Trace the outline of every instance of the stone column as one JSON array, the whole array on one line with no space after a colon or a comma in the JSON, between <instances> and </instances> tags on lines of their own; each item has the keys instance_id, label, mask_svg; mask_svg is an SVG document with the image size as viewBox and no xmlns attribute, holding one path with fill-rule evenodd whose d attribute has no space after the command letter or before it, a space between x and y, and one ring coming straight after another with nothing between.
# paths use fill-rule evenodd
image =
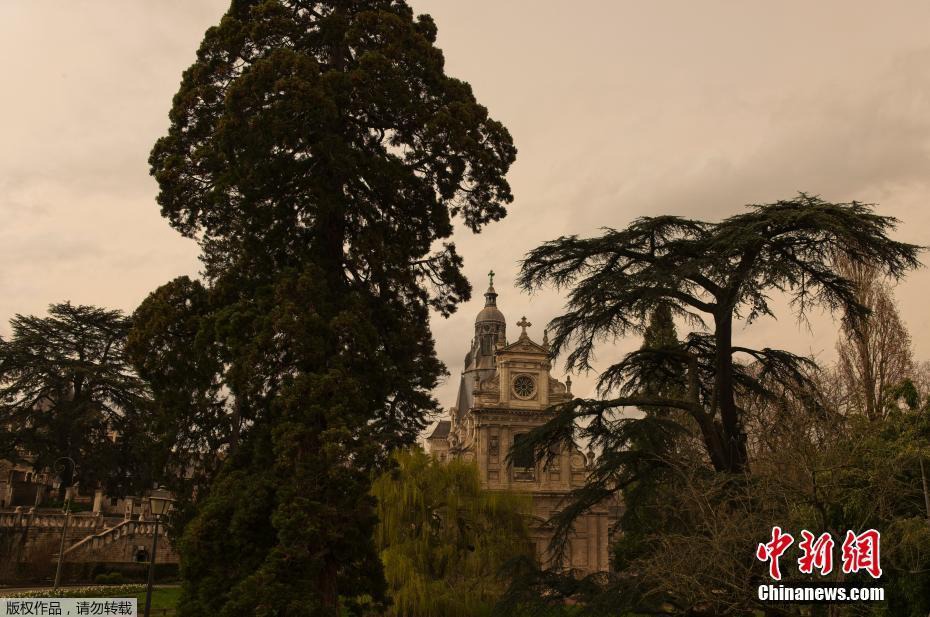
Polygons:
<instances>
[{"instance_id":1,"label":"stone column","mask_svg":"<svg viewBox=\"0 0 930 617\"><path fill-rule=\"evenodd\" d=\"M587 568L592 572L600 570L600 562L598 553L600 548L599 525L599 516L593 513L586 515L587 539Z\"/></svg>"},{"instance_id":2,"label":"stone column","mask_svg":"<svg viewBox=\"0 0 930 617\"><path fill-rule=\"evenodd\" d=\"M512 469L506 462L512 443L512 439L510 427L503 423L500 430L499 445L500 474L499 475L501 485L512 489Z\"/></svg>"}]
</instances>

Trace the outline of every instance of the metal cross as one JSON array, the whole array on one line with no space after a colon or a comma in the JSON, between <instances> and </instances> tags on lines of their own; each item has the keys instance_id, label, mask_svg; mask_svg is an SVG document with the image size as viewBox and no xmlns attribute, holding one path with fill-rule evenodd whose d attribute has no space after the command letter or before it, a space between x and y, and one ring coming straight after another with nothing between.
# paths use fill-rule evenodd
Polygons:
<instances>
[{"instance_id":1,"label":"metal cross","mask_svg":"<svg viewBox=\"0 0 930 617\"><path fill-rule=\"evenodd\" d=\"M495 275L495 273L492 269L488 274L490 283L490 286L493 287L493 279Z\"/></svg>"},{"instance_id":2,"label":"metal cross","mask_svg":"<svg viewBox=\"0 0 930 617\"><path fill-rule=\"evenodd\" d=\"M532 325L530 322L529 323L524 315L518 323L517 321L516 325L522 327L522 335L526 335L526 329Z\"/></svg>"}]
</instances>

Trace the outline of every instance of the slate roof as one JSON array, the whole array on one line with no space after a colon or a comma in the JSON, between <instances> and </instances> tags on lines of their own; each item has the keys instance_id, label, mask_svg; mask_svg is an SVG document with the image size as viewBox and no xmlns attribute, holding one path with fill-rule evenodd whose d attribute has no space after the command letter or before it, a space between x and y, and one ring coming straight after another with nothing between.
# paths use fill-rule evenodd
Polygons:
<instances>
[{"instance_id":1,"label":"slate roof","mask_svg":"<svg viewBox=\"0 0 930 617\"><path fill-rule=\"evenodd\" d=\"M436 439L445 439L449 436L451 428L451 421L447 420L440 420L428 438L429 440Z\"/></svg>"}]
</instances>

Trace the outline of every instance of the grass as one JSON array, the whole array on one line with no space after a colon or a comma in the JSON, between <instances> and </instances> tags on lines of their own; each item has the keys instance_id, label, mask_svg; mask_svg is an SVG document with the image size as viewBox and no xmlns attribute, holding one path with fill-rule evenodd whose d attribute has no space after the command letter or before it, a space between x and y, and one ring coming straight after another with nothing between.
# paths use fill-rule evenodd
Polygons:
<instances>
[{"instance_id":1,"label":"grass","mask_svg":"<svg viewBox=\"0 0 930 617\"><path fill-rule=\"evenodd\" d=\"M153 589L152 598L152 609L160 611L167 609L172 610L176 608L180 595L181 591L180 587L162 587ZM145 598L144 588L141 593L136 596L138 599L139 612L141 613L144 608ZM159 615L156 611L155 615Z\"/></svg>"}]
</instances>

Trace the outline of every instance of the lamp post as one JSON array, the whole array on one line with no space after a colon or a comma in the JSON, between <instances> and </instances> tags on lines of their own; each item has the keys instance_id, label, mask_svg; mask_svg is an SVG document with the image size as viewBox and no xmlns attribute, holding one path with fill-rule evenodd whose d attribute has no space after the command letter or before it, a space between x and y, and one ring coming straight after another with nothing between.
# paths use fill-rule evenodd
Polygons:
<instances>
[{"instance_id":1,"label":"lamp post","mask_svg":"<svg viewBox=\"0 0 930 617\"><path fill-rule=\"evenodd\" d=\"M57 488L61 486L61 478L65 469L65 463L70 463L71 467L71 475L66 489L63 512L65 516L62 528L58 558L55 577L54 581L53 592L57 592L60 583L66 536L70 515L70 500L67 490L73 482L73 476L76 466L74 460L67 456L57 458L54 464L54 468L59 474L59 480Z\"/></svg>"},{"instance_id":2,"label":"lamp post","mask_svg":"<svg viewBox=\"0 0 930 617\"><path fill-rule=\"evenodd\" d=\"M152 548L152 554L149 563L149 568L144 617L149 617L150 613L151 599L154 575L154 568L156 560L159 522L161 516L169 511L172 500L170 494L164 487L160 487L153 490L149 495L150 509L152 514L155 518L154 534Z\"/></svg>"}]
</instances>

